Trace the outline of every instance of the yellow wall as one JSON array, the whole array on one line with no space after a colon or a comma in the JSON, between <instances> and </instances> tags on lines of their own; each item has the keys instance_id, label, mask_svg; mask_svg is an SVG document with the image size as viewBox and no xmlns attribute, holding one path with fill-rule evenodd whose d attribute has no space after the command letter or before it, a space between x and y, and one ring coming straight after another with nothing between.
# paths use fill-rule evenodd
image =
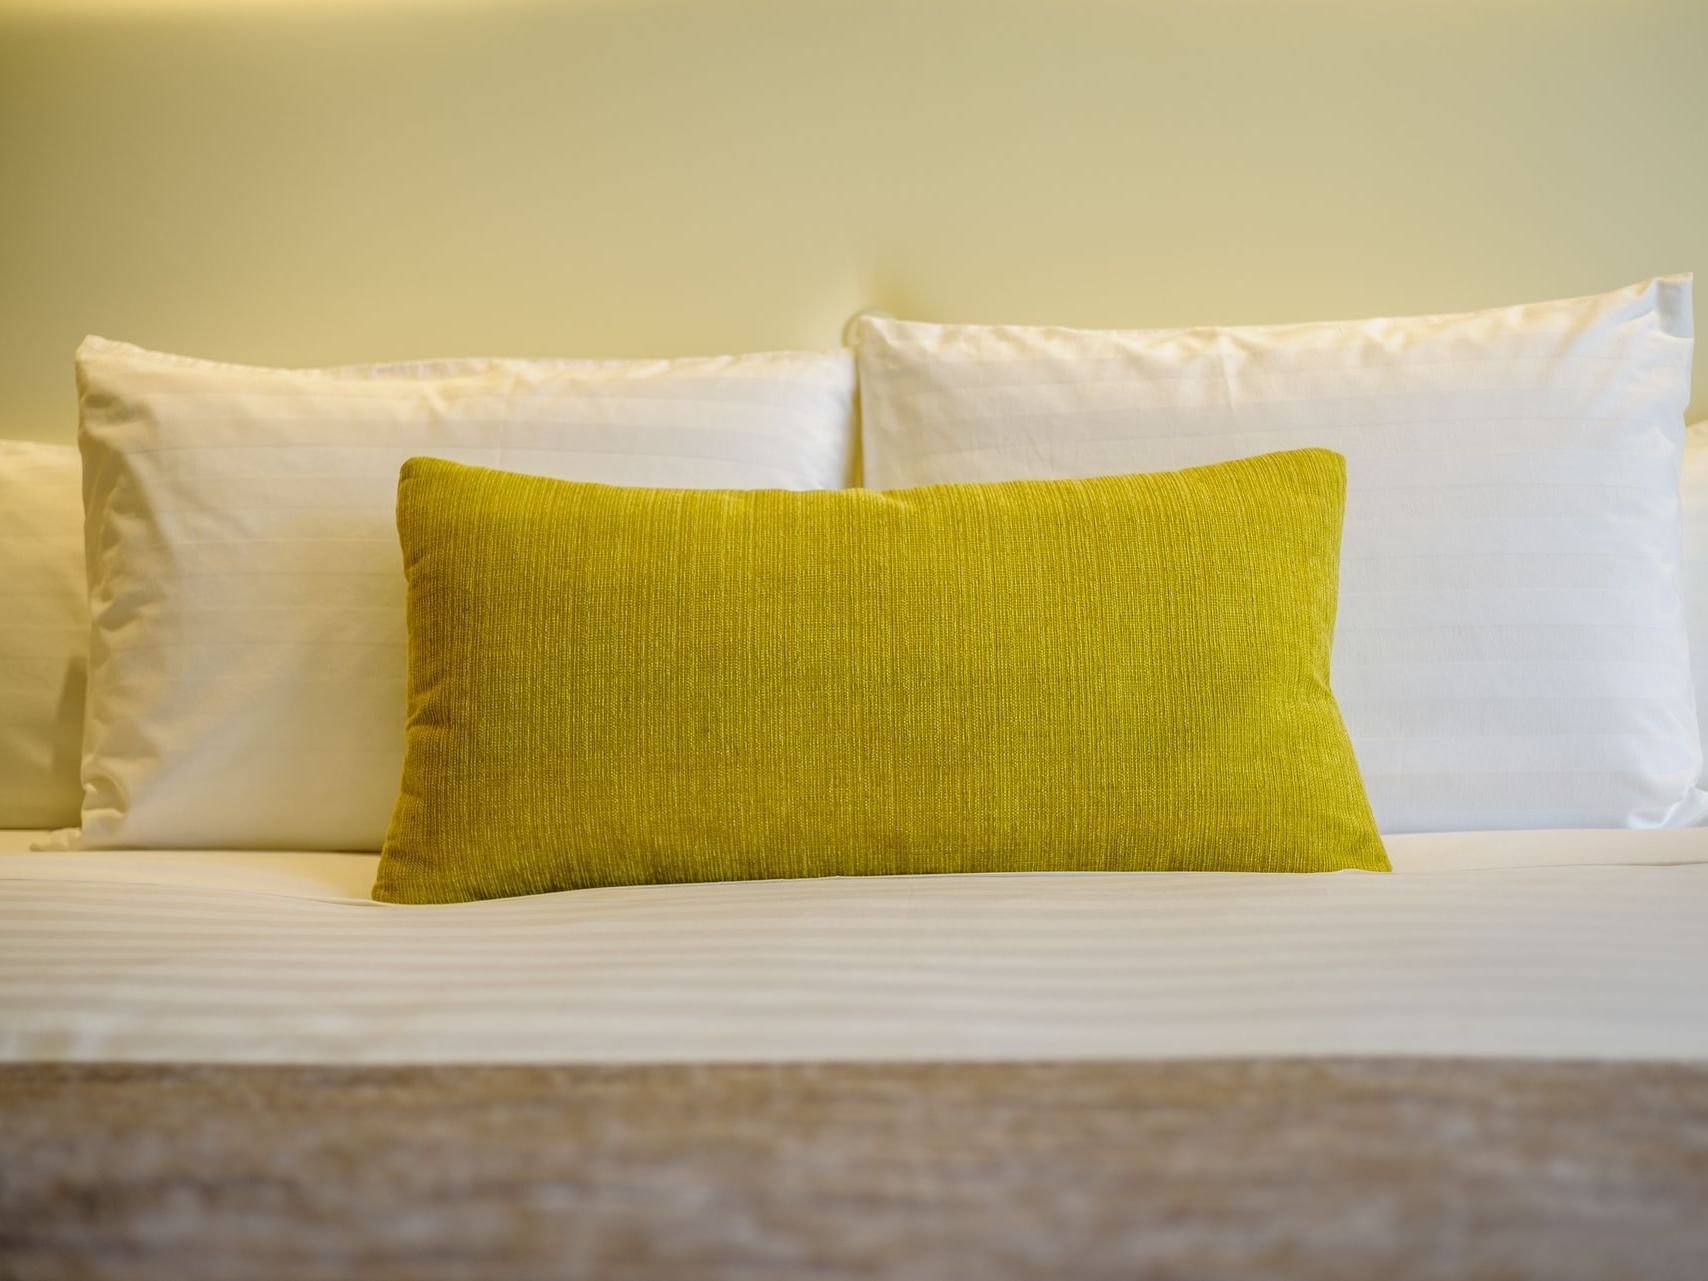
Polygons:
<instances>
[{"instance_id":1,"label":"yellow wall","mask_svg":"<svg viewBox=\"0 0 1708 1281\"><path fill-rule=\"evenodd\" d=\"M280 364L465 353L662 354L835 343L846 315L868 304L908 316L1134 326L1279 320L1458 309L1601 290L1658 272L1708 266L1708 4L1701 0L416 0L0 0L0 435L68 439L74 428L69 353L85 331L213 357Z\"/></svg>"}]
</instances>

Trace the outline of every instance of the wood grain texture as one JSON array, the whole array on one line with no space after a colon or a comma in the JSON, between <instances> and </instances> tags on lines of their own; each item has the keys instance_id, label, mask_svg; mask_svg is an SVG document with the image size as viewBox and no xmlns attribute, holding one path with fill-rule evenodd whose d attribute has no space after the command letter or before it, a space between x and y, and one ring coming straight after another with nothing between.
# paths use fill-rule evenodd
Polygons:
<instances>
[{"instance_id":1,"label":"wood grain texture","mask_svg":"<svg viewBox=\"0 0 1708 1281\"><path fill-rule=\"evenodd\" d=\"M0 1275L9 1278L530 1278L1131 1278L1549 1278L1701 1278L1708 1255L1708 1067L1403 1060L1217 1062L768 1066L312 1068L80 1065L0 1066Z\"/></svg>"}]
</instances>

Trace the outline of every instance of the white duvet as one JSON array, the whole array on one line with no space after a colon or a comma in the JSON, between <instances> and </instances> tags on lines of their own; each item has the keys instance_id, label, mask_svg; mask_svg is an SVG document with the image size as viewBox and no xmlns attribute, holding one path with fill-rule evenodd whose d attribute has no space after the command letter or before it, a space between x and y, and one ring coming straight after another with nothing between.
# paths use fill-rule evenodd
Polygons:
<instances>
[{"instance_id":1,"label":"white duvet","mask_svg":"<svg viewBox=\"0 0 1708 1281\"><path fill-rule=\"evenodd\" d=\"M1234 1055L1446 1055L1708 1060L1708 830L1504 833L1389 838L1394 875L1062 874L837 879L596 890L446 907L399 907L366 900L376 859L363 855L222 853L0 854L0 1058L354 1063L1155 1058ZM27 834L5 834L0 850L27 849Z\"/></svg>"}]
</instances>

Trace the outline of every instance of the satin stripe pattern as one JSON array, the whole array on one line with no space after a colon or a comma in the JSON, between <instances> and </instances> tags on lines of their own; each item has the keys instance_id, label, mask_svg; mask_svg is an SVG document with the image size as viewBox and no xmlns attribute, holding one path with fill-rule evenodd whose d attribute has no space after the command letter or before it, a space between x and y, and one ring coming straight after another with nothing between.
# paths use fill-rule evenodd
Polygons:
<instances>
[{"instance_id":1,"label":"satin stripe pattern","mask_svg":"<svg viewBox=\"0 0 1708 1281\"><path fill-rule=\"evenodd\" d=\"M1170 1058L1208 1056L1401 1055L1708 1060L1708 830L1389 838L1393 874L1081 873L848 878L612 888L430 907L391 906L362 899L376 859L361 855L0 854L0 1058L220 1062L636 1062Z\"/></svg>"},{"instance_id":2,"label":"satin stripe pattern","mask_svg":"<svg viewBox=\"0 0 1708 1281\"><path fill-rule=\"evenodd\" d=\"M925 324L866 318L857 327L867 484L880 487L1097 474L1179 467L1285 448L1330 447L1348 459L1348 495L1333 679L1382 829L1394 832L1557 827L1649 827L1701 823L1708 807L1698 785L1702 756L1679 588L1679 471L1693 347L1690 277L1678 275L1587 298L1456 315L1280 326L1133 331Z\"/></svg>"},{"instance_id":3,"label":"satin stripe pattern","mask_svg":"<svg viewBox=\"0 0 1708 1281\"><path fill-rule=\"evenodd\" d=\"M74 447L0 439L0 828L52 827L76 822L80 800L79 776L88 634L79 456Z\"/></svg>"},{"instance_id":4,"label":"satin stripe pattern","mask_svg":"<svg viewBox=\"0 0 1708 1281\"><path fill-rule=\"evenodd\" d=\"M397 477L405 459L422 453L518 471L621 485L797 489L840 488L849 482L854 442L852 358L846 353L783 353L659 361L467 360L312 370L259 369L165 355L92 337L78 351L92 622L80 848L169 847L378 850L401 776L405 690L404 585L394 517Z\"/></svg>"}]
</instances>

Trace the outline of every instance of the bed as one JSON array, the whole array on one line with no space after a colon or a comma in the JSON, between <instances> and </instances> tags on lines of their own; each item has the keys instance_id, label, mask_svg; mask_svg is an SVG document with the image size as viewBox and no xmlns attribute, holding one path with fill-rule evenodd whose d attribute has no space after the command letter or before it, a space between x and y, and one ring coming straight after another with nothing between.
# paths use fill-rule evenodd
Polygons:
<instances>
[{"instance_id":1,"label":"bed","mask_svg":"<svg viewBox=\"0 0 1708 1281\"><path fill-rule=\"evenodd\" d=\"M0 1203L13 1274L119 1276L932 1276L1098 1276L1699 1276L1708 1230L1708 830L1489 833L1388 838L1395 875L1080 874L856 878L606 889L431 908L395 908L366 898L374 857L342 854L28 854L29 834L7 833L0 861Z\"/></svg>"},{"instance_id":2,"label":"bed","mask_svg":"<svg viewBox=\"0 0 1708 1281\"><path fill-rule=\"evenodd\" d=\"M1659 0L1560 6L1009 3L304 3L58 0L0 5L7 272L0 385L0 830L0 875L0 1280L915 1278L1234 1281L1703 1281L1708 1267L1708 595L1708 423L1681 430L1708 402L1685 270L1704 259L1707 6ZM430 907L374 901L378 854L390 831L406 757L408 547L397 522L401 468L422 457L610 487L810 490L1058 482L1222 465L1265 452L1332 449L1348 460L1334 681L1370 805L1396 872L1125 872L747 880L521 893L515 880ZM1201 824L1165 817L1164 838L1263 812L1251 784L1283 775L1221 750L1179 771ZM850 733L852 766L776 792L778 802L865 787L897 754ZM472 810L437 847L447 867L559 844L478 840L493 825ZM651 671L698 671L704 618L636 632L688 641ZM492 699L498 744L528 740L538 698ZM1075 849L1069 803L1042 821L1043 867ZM1029 714L1004 716L991 766L1060 757L1017 750ZM469 655L565 653L541 628ZM841 829L817 845L791 831L765 853L785 856L855 848ZM986 581L911 557L901 582ZM665 835L650 843L713 867L711 843ZM869 611L855 638L925 635ZM871 671L860 691L951 688ZM498 773L509 781L565 754L537 749ZM710 747L806 740L707 732ZM982 678L940 707L989 707ZM1084 726L1140 724L1104 702ZM1287 653L1268 627L1241 654ZM584 704L601 679L549 686ZM562 796L550 770L515 791Z\"/></svg>"},{"instance_id":3,"label":"bed","mask_svg":"<svg viewBox=\"0 0 1708 1281\"><path fill-rule=\"evenodd\" d=\"M18 813L0 851L0 1263L19 1277L1371 1277L1701 1277L1708 1239L1708 813L1686 619L1701 573L1679 560L1688 341L1690 280L1678 275L1597 296L1453 317L1159 333L856 323L854 350L638 362L485 360L274 371L85 340L81 450L14 447L11 550L37 609L0 618L35 664L1 685L0 797ZM881 496L844 492L854 456Z\"/></svg>"}]
</instances>

